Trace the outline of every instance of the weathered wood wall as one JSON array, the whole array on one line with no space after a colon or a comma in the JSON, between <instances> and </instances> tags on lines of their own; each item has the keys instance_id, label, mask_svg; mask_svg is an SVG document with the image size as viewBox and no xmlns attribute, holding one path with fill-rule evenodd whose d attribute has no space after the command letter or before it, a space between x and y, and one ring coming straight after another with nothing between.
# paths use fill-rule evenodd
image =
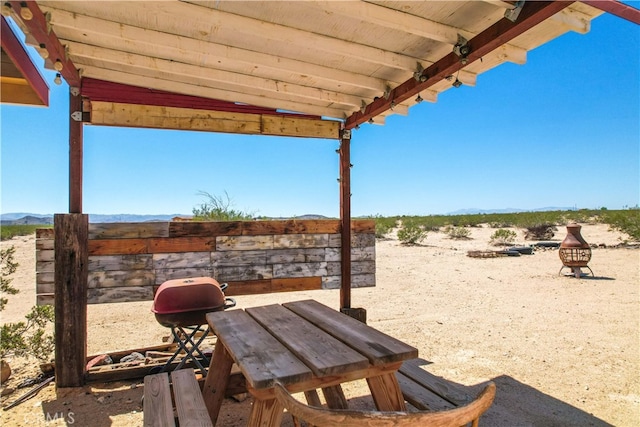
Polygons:
<instances>
[{"instance_id":1,"label":"weathered wood wall","mask_svg":"<svg viewBox=\"0 0 640 427\"><path fill-rule=\"evenodd\" d=\"M98 303L152 300L157 287L167 280L189 277L208 276L229 284L227 296L316 289L338 289L341 283L340 220L286 220L281 221L105 223L89 224L88 259L88 303ZM375 286L375 225L373 220L355 220L351 222L352 236L352 287ZM36 275L38 304L53 304L55 264L54 233L53 229L38 229L36 236Z\"/></svg>"}]
</instances>

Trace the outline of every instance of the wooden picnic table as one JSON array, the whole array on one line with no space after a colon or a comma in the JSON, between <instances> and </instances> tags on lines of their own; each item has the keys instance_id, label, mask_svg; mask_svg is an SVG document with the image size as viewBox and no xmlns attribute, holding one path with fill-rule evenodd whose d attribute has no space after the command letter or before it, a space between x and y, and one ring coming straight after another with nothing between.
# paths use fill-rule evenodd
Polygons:
<instances>
[{"instance_id":1,"label":"wooden picnic table","mask_svg":"<svg viewBox=\"0 0 640 427\"><path fill-rule=\"evenodd\" d=\"M248 426L280 426L284 409L276 400L273 386L277 380L293 393L304 392L310 403L319 403L316 390L321 388L330 408L346 408L347 404L339 384L353 380L366 379L377 408L385 411L406 410L404 399L395 375L404 360L418 357L417 349L344 314L312 300L301 301L207 314L207 321L218 339L203 390L203 397L212 422L216 423L233 363L237 364L246 379L247 389L254 399Z\"/></svg>"}]
</instances>

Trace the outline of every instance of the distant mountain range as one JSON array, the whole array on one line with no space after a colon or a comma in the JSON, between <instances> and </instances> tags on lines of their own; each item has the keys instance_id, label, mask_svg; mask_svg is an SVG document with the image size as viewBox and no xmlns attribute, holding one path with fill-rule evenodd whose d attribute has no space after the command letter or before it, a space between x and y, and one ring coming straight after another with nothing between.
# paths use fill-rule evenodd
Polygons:
<instances>
[{"instance_id":1,"label":"distant mountain range","mask_svg":"<svg viewBox=\"0 0 640 427\"><path fill-rule=\"evenodd\" d=\"M150 215L128 214L89 214L89 222L94 223L137 222L148 222L171 221L174 217L188 218L193 215L181 214L164 214ZM53 214L17 213L6 213L0 215L0 225L49 225L53 224ZM445 214L448 215L466 215L479 214L502 213L532 212L547 211L556 211L560 210L564 211L576 209L571 207L545 207L534 209L522 209L512 208L483 210L483 209L472 208L459 210ZM324 215L309 214L294 217L297 219L327 219ZM273 220L282 219L290 219L290 217L280 217L276 218L266 217L262 219Z\"/></svg>"},{"instance_id":2,"label":"distant mountain range","mask_svg":"<svg viewBox=\"0 0 640 427\"><path fill-rule=\"evenodd\" d=\"M134 222L152 222L171 221L174 217L189 218L193 215L179 214L165 214L149 215L127 214L115 214L111 215L99 214L89 214L89 223L96 223ZM19 213L7 213L0 215L0 225L49 225L53 224L53 215L49 214ZM308 214L294 217L297 219L303 220L308 219L325 219L325 216L312 214ZM290 219L285 217L277 218L272 218L266 217L263 219Z\"/></svg>"},{"instance_id":3,"label":"distant mountain range","mask_svg":"<svg viewBox=\"0 0 640 427\"><path fill-rule=\"evenodd\" d=\"M511 208L497 209L492 209L486 210L474 208L464 209L459 210L452 212L447 213L446 215L462 215L481 214L504 213L532 212L555 211L570 211L576 209L573 207L542 207L544 208L526 209Z\"/></svg>"},{"instance_id":4,"label":"distant mountain range","mask_svg":"<svg viewBox=\"0 0 640 427\"><path fill-rule=\"evenodd\" d=\"M112 215L94 214L89 214L89 222L94 223L132 222L170 221L174 217L178 217L187 218L192 215L176 214L140 215L132 214L116 214ZM49 214L19 213L8 213L0 215L0 225L48 225L53 224L53 215Z\"/></svg>"}]
</instances>

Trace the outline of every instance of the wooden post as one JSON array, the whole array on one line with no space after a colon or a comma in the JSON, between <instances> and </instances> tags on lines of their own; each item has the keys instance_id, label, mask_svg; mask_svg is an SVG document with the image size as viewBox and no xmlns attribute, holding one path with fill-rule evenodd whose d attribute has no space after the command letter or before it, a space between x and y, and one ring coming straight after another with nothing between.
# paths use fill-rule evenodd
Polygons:
<instances>
[{"instance_id":1,"label":"wooden post","mask_svg":"<svg viewBox=\"0 0 640 427\"><path fill-rule=\"evenodd\" d=\"M339 151L340 157L340 209L341 231L341 277L340 304L341 310L351 308L351 207L350 200L351 196L350 181L350 145L351 131L342 131L340 137L340 147Z\"/></svg>"},{"instance_id":2,"label":"wooden post","mask_svg":"<svg viewBox=\"0 0 640 427\"><path fill-rule=\"evenodd\" d=\"M82 99L78 88L70 87L69 109L70 113L69 126L69 213L82 213L82 196L83 174L83 136L82 107Z\"/></svg>"},{"instance_id":3,"label":"wooden post","mask_svg":"<svg viewBox=\"0 0 640 427\"><path fill-rule=\"evenodd\" d=\"M54 214L55 281L55 374L57 387L76 387L84 385L86 368L87 346L87 295L88 273L88 214Z\"/></svg>"}]
</instances>

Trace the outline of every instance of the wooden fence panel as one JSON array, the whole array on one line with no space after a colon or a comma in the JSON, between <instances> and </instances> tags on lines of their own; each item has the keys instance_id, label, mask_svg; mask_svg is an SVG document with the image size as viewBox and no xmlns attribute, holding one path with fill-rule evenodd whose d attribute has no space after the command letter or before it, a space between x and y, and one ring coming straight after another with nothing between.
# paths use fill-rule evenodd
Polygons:
<instances>
[{"instance_id":1,"label":"wooden fence panel","mask_svg":"<svg viewBox=\"0 0 640 427\"><path fill-rule=\"evenodd\" d=\"M229 283L226 295L238 295L320 289L335 289L340 287L341 279L340 220L279 220L275 221L183 222L89 224L88 258L88 303L96 303L152 300L155 290L167 280L205 276ZM353 220L352 224L351 279L353 287L375 286L375 222L371 220ZM55 287L54 229L39 229L36 233L36 291L38 304L53 304Z\"/></svg>"}]
</instances>

